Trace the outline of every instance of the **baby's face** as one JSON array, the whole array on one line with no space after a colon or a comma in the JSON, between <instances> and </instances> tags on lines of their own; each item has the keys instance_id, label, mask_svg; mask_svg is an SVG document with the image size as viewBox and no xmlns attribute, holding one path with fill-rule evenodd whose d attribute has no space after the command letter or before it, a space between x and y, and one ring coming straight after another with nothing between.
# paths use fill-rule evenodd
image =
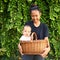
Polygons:
<instances>
[{"instance_id":1,"label":"baby's face","mask_svg":"<svg viewBox=\"0 0 60 60\"><path fill-rule=\"evenodd\" d=\"M23 34L25 36L30 36L31 32L31 28L29 27L24 27Z\"/></svg>"}]
</instances>

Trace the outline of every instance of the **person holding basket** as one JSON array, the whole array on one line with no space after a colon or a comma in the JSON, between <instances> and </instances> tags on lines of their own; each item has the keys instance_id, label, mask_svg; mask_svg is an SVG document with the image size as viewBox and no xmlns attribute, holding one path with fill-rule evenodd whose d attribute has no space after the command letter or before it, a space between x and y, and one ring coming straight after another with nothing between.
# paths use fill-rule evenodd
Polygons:
<instances>
[{"instance_id":1,"label":"person holding basket","mask_svg":"<svg viewBox=\"0 0 60 60\"><path fill-rule=\"evenodd\" d=\"M48 44L48 46L44 49L43 50L44 52L40 54L32 55L27 55L23 54L22 56L22 60L44 60L45 56L46 57L50 50L50 46L48 38L49 34L47 25L44 23L40 22L41 14L41 12L38 6L34 4L32 4L30 8L31 21L29 21L24 25L29 25L31 28L32 34L34 31L37 35L37 39L40 40L47 40ZM21 50L21 48L19 47L21 47L19 43L18 46L19 50Z\"/></svg>"}]
</instances>

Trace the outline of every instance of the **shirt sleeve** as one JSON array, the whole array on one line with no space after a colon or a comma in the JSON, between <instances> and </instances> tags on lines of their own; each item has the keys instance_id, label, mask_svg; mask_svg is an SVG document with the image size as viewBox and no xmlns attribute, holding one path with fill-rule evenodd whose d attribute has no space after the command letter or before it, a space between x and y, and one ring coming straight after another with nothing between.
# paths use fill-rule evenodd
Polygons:
<instances>
[{"instance_id":1,"label":"shirt sleeve","mask_svg":"<svg viewBox=\"0 0 60 60\"><path fill-rule=\"evenodd\" d=\"M32 25L32 21L29 21L24 24L27 25L31 26Z\"/></svg>"},{"instance_id":2,"label":"shirt sleeve","mask_svg":"<svg viewBox=\"0 0 60 60\"><path fill-rule=\"evenodd\" d=\"M23 36L21 36L19 40L22 41L23 40Z\"/></svg>"},{"instance_id":3,"label":"shirt sleeve","mask_svg":"<svg viewBox=\"0 0 60 60\"><path fill-rule=\"evenodd\" d=\"M44 25L44 37L49 37L49 33L48 30L49 30L47 25Z\"/></svg>"},{"instance_id":4,"label":"shirt sleeve","mask_svg":"<svg viewBox=\"0 0 60 60\"><path fill-rule=\"evenodd\" d=\"M29 22L26 22L25 25L29 25Z\"/></svg>"}]
</instances>

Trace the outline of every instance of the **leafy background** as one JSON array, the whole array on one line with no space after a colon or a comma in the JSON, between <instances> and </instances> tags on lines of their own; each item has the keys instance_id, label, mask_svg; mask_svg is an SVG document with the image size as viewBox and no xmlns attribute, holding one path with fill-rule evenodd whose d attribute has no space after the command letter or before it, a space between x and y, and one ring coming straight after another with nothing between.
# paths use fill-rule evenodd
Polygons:
<instances>
[{"instance_id":1,"label":"leafy background","mask_svg":"<svg viewBox=\"0 0 60 60\"><path fill-rule=\"evenodd\" d=\"M51 49L51 51L49 53L47 58L45 59L48 60L60 60L60 25L59 27L60 23L60 0L0 0L0 60L21 60L19 50L18 52L18 47L19 39L22 33L22 29L24 25L27 21L31 20L30 17L29 9L31 4L33 3L37 4L40 8L42 12L41 21L42 22L46 23L48 25L49 29L49 34L50 34L49 38Z\"/></svg>"}]
</instances>

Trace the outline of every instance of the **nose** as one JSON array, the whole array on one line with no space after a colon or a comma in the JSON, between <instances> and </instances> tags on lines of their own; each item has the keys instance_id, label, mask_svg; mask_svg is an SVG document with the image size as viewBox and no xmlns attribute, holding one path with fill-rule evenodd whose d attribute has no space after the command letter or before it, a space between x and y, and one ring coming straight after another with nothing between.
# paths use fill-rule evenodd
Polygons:
<instances>
[{"instance_id":1,"label":"nose","mask_svg":"<svg viewBox=\"0 0 60 60\"><path fill-rule=\"evenodd\" d=\"M36 17L34 17L34 20L36 20Z\"/></svg>"}]
</instances>

